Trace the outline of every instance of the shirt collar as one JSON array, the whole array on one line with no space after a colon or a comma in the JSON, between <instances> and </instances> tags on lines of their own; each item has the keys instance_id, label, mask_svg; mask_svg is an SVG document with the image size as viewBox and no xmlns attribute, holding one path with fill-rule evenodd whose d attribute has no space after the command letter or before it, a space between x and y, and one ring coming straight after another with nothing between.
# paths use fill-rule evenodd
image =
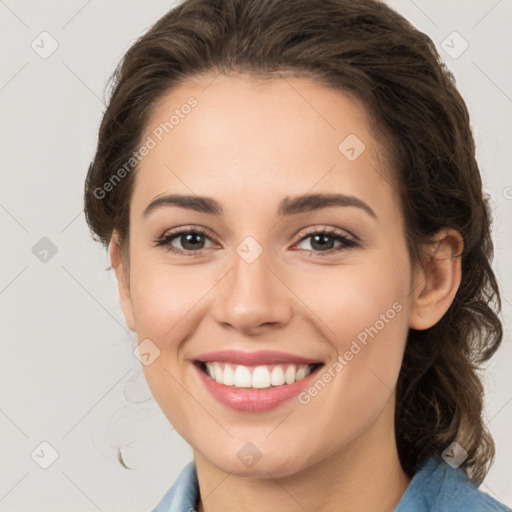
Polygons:
<instances>
[{"instance_id":1,"label":"shirt collar","mask_svg":"<svg viewBox=\"0 0 512 512\"><path fill-rule=\"evenodd\" d=\"M453 471L441 458L433 457L425 462L423 466L416 472L404 494L393 512L427 512L438 508L439 502L451 502L455 495L463 489L470 495L472 500L483 499L489 505L496 507L487 510L511 510L493 501L490 497L482 495L474 486L469 483L463 471L459 469ZM195 462L191 461L181 471L172 485L152 512L196 512L199 496L199 488Z\"/></svg>"},{"instance_id":2,"label":"shirt collar","mask_svg":"<svg viewBox=\"0 0 512 512\"><path fill-rule=\"evenodd\" d=\"M199 488L196 469L195 462L191 460L181 471L172 485L152 512L195 512L199 496Z\"/></svg>"}]
</instances>

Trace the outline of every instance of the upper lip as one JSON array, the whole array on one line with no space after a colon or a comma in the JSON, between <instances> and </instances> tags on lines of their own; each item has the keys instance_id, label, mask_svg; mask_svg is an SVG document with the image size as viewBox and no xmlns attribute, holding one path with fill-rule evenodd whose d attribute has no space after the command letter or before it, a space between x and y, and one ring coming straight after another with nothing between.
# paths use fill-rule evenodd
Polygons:
<instances>
[{"instance_id":1,"label":"upper lip","mask_svg":"<svg viewBox=\"0 0 512 512\"><path fill-rule=\"evenodd\" d=\"M282 352L270 351L262 351L252 352L233 350L221 350L205 353L197 356L196 360L202 362L223 362L250 366L254 365L277 364L287 363L292 364L315 364L322 363L322 361L308 358L297 355Z\"/></svg>"}]
</instances>

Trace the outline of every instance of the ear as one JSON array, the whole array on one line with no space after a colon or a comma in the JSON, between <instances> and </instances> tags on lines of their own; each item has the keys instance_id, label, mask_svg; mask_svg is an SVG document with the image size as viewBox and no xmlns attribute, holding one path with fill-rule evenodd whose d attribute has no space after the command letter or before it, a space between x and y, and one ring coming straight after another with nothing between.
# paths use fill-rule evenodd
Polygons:
<instances>
[{"instance_id":1,"label":"ear","mask_svg":"<svg viewBox=\"0 0 512 512\"><path fill-rule=\"evenodd\" d=\"M136 330L136 326L133 313L133 307L131 298L129 278L129 270L126 266L126 262L122 259L118 235L114 230L109 245L109 254L112 266L115 272L118 283L119 297L119 302L127 323L130 329L135 332Z\"/></svg>"},{"instance_id":2,"label":"ear","mask_svg":"<svg viewBox=\"0 0 512 512\"><path fill-rule=\"evenodd\" d=\"M435 243L428 248L429 256L424 268L415 270L413 279L412 298L409 321L410 327L419 330L423 330L431 327L439 321L449 308L455 296L461 281L461 255L463 248L463 239L459 232L450 228L443 228L434 237Z\"/></svg>"}]
</instances>

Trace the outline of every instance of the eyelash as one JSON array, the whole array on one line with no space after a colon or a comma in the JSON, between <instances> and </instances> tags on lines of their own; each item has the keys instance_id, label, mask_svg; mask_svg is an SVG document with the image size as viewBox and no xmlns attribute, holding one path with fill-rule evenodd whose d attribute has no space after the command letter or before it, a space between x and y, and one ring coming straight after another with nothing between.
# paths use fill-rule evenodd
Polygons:
<instances>
[{"instance_id":1,"label":"eyelash","mask_svg":"<svg viewBox=\"0 0 512 512\"><path fill-rule=\"evenodd\" d=\"M323 229L313 228L306 231L299 240L297 244L314 235L324 235L342 243L343 246L325 251L318 251L302 249L303 251L322 257L331 255L355 247L359 245L356 241L341 234L338 230L331 228ZM186 227L171 232L155 240L155 246L165 246L169 252L179 255L183 255L187 257L201 257L208 249L203 249L195 251L189 251L175 248L171 245L171 241L182 235L189 234L198 234L203 235L210 239L208 233L205 229L198 227L190 228Z\"/></svg>"}]
</instances>

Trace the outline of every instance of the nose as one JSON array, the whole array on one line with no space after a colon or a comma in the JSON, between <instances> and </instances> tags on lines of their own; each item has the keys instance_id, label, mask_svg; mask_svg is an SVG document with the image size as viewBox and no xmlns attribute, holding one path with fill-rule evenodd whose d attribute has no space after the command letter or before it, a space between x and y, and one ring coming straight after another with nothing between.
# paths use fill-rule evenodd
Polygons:
<instances>
[{"instance_id":1,"label":"nose","mask_svg":"<svg viewBox=\"0 0 512 512\"><path fill-rule=\"evenodd\" d=\"M213 307L213 315L215 320L224 327L235 329L247 335L256 335L271 329L281 328L289 322L292 314L292 300L293 294L277 271L269 267L265 251L256 260L250 263L235 253L233 268L224 279L218 292L218 296Z\"/></svg>"}]
</instances>

